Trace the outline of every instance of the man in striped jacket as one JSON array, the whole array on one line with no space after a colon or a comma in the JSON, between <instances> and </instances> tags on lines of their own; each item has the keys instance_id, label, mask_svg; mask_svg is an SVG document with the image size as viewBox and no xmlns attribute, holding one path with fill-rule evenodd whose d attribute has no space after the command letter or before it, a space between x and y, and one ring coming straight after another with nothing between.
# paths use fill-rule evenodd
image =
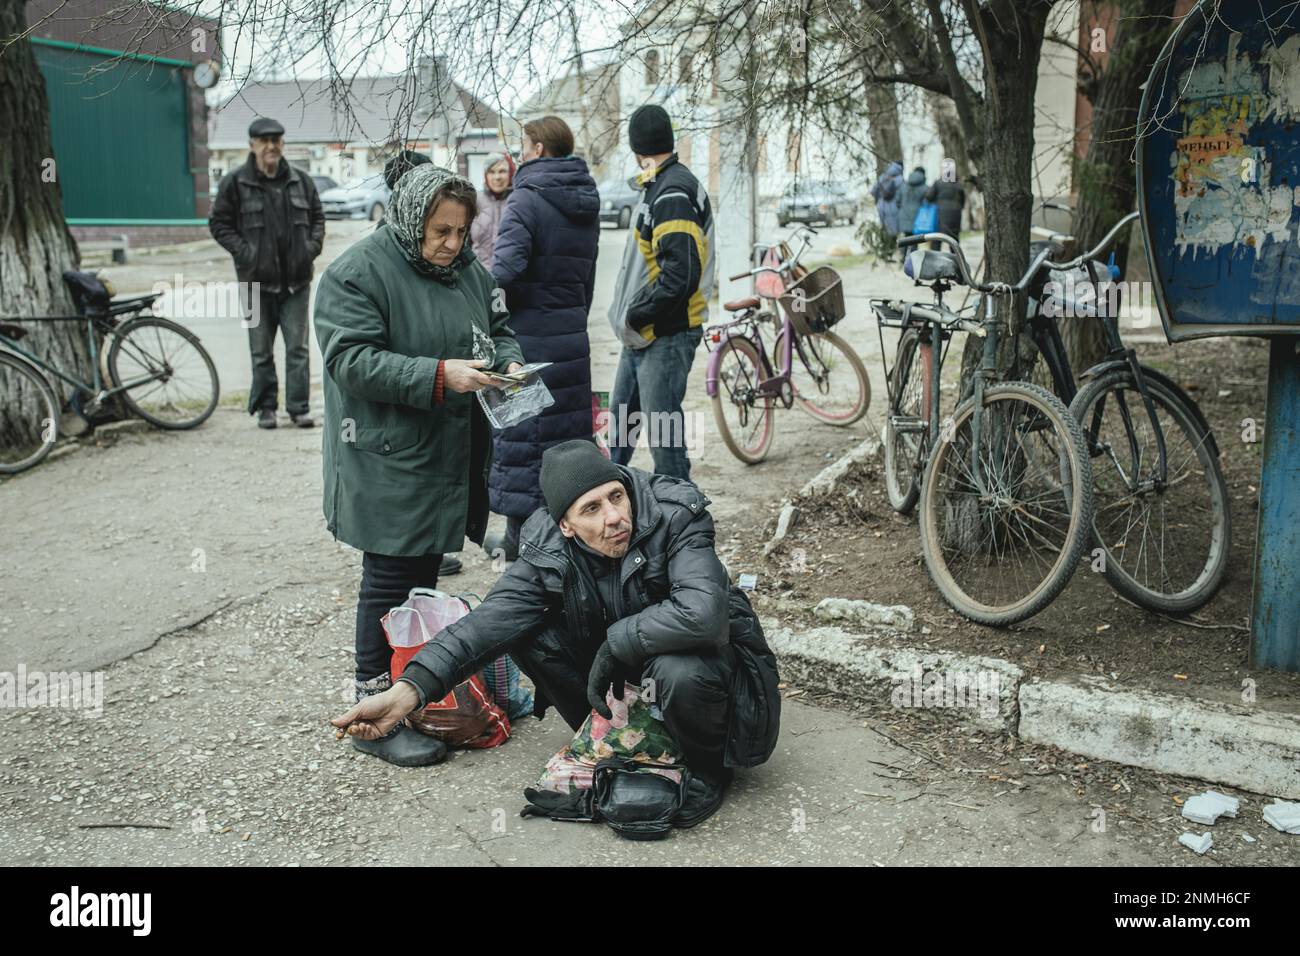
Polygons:
<instances>
[{"instance_id":1,"label":"man in striped jacket","mask_svg":"<svg viewBox=\"0 0 1300 956\"><path fill-rule=\"evenodd\" d=\"M681 406L695 352L701 340L713 286L713 218L708 195L691 171L677 159L670 117L662 107L652 104L638 108L629 120L629 142L642 170L636 181L644 191L633 220L609 317L612 328L624 345L610 402L610 448L615 463L628 465L642 427L646 427L655 472L689 480L690 469L686 446L687 429Z\"/></svg>"}]
</instances>

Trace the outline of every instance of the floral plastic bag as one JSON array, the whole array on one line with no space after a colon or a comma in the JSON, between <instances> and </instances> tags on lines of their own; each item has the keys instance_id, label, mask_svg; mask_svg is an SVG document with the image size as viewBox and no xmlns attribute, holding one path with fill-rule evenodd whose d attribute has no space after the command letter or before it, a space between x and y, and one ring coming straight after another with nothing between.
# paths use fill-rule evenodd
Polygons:
<instances>
[{"instance_id":1,"label":"floral plastic bag","mask_svg":"<svg viewBox=\"0 0 1300 956\"><path fill-rule=\"evenodd\" d=\"M644 698L641 687L627 683L620 702L608 690L606 699L612 715L608 721L593 711L567 746L549 760L536 784L536 790L567 794L592 788L595 767L600 761L617 757L629 758L677 783L681 782L681 772L677 769L655 770L658 765L677 765L681 763L680 750L661 719L654 715L658 708Z\"/></svg>"}]
</instances>

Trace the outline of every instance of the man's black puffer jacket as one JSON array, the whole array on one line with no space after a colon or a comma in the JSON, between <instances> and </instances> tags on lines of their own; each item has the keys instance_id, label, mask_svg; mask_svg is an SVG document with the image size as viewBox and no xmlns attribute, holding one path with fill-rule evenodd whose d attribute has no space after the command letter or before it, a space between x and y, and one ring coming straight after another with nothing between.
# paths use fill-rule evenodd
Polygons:
<instances>
[{"instance_id":1,"label":"man's black puffer jacket","mask_svg":"<svg viewBox=\"0 0 1300 956\"><path fill-rule=\"evenodd\" d=\"M633 530L628 550L614 570L622 583L618 608L609 609L607 630L600 595L584 585L572 562L576 554L546 510L541 508L524 523L520 538L520 556L473 612L445 629L417 653L402 676L417 685L424 700L438 700L486 664L553 625L591 653L606 638L621 662L637 668L653 655L679 653L710 655L730 643L737 653L727 756L729 766L753 766L767 759L775 745L779 722L780 699L776 663L745 593L731 584L714 548L714 523L706 508L710 502L691 482L620 466L633 505ZM539 700L538 715L546 704Z\"/></svg>"}]
</instances>

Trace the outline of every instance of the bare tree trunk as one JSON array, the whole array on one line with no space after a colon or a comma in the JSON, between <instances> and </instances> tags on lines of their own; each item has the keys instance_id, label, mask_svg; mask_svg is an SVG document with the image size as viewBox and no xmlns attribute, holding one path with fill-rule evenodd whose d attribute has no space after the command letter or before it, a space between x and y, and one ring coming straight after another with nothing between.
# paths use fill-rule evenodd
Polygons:
<instances>
[{"instance_id":1,"label":"bare tree trunk","mask_svg":"<svg viewBox=\"0 0 1300 956\"><path fill-rule=\"evenodd\" d=\"M1115 25L1108 40L1103 70L1082 85L1093 106L1091 133L1086 156L1075 161L1075 183L1078 199L1074 231L1078 251L1085 251L1100 241L1119 219L1133 209L1137 183L1132 161L1136 123L1143 85L1172 27L1175 0L1124 0L1110 5ZM1062 335L1075 373L1093 365L1105 355L1104 328L1096 321L1077 320L1062 322ZM1122 270L1126 267L1131 229L1116 237L1116 261ZM1084 4L1082 14L1086 18L1098 5Z\"/></svg>"},{"instance_id":2,"label":"bare tree trunk","mask_svg":"<svg viewBox=\"0 0 1300 956\"><path fill-rule=\"evenodd\" d=\"M44 81L28 40L15 38L25 29L24 0L0 0L0 140L4 145L0 152L0 316L74 315L74 306L61 278L63 271L76 267L80 253L63 217L61 194L51 142L49 110ZM81 328L74 323L29 324L25 348L89 380L93 368ZM0 442L37 440L40 432L19 434L17 422L32 423L31 411L16 408L17 396L0 393Z\"/></svg>"},{"instance_id":3,"label":"bare tree trunk","mask_svg":"<svg viewBox=\"0 0 1300 956\"><path fill-rule=\"evenodd\" d=\"M985 259L988 279L1016 283L1027 267L1029 233L1033 201L1030 189L1034 135L1034 104L1039 59L1050 3L1025 4L1025 10L1009 2L980 6L965 4L983 50L985 102L979 177L986 201ZM1019 378L1037 355L1024 318L1026 298L1022 293L998 302L1005 323L996 367L1004 378ZM983 339L969 335L963 352L961 394L968 395L982 356Z\"/></svg>"},{"instance_id":4,"label":"bare tree trunk","mask_svg":"<svg viewBox=\"0 0 1300 956\"><path fill-rule=\"evenodd\" d=\"M903 154L900 136L896 89L894 85L872 82L869 78L864 85L864 97L867 109L868 131L875 160L876 180L881 177L890 163L894 161L903 162Z\"/></svg>"}]
</instances>

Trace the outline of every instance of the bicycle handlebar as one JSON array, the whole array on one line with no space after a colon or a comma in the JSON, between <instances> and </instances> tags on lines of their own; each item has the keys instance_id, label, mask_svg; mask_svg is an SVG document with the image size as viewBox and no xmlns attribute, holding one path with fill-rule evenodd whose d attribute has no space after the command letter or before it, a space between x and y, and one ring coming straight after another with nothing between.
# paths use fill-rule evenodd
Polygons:
<instances>
[{"instance_id":1,"label":"bicycle handlebar","mask_svg":"<svg viewBox=\"0 0 1300 956\"><path fill-rule=\"evenodd\" d=\"M1095 258L1112 242L1121 229L1139 217L1139 213L1134 211L1121 218L1116 224L1094 248L1065 263L1058 263L1048 260L1043 263L1051 268L1063 271L1073 269L1084 262Z\"/></svg>"}]
</instances>

